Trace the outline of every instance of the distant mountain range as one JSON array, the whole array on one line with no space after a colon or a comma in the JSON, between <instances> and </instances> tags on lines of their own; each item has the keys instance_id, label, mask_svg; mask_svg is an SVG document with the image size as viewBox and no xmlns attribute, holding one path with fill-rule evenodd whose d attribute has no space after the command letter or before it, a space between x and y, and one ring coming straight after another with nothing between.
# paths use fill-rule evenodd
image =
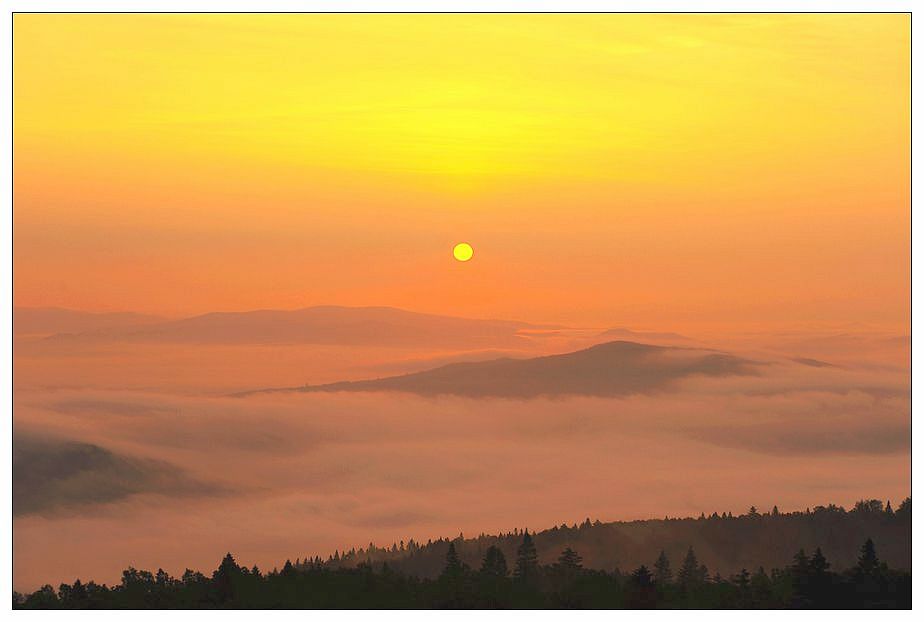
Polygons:
<instances>
[{"instance_id":1,"label":"distant mountain range","mask_svg":"<svg viewBox=\"0 0 924 622\"><path fill-rule=\"evenodd\" d=\"M388 307L318 306L295 310L261 310L245 312L215 312L177 320L171 320L129 313L111 314L96 314L56 309L16 309L14 322L16 334L46 334L50 339L69 340L206 344L308 344L445 347L515 347L529 340L520 331L542 331L558 327L514 321L470 319L412 312Z\"/></svg>"},{"instance_id":2,"label":"distant mountain range","mask_svg":"<svg viewBox=\"0 0 924 622\"><path fill-rule=\"evenodd\" d=\"M166 321L161 317L128 312L102 313L94 313L53 307L35 308L18 307L14 309L14 331L16 335L28 335L47 336L62 333L88 333L102 331L116 331L146 326Z\"/></svg>"},{"instance_id":3,"label":"distant mountain range","mask_svg":"<svg viewBox=\"0 0 924 622\"><path fill-rule=\"evenodd\" d=\"M273 391L327 392L396 391L428 396L439 395L455 395L469 397L527 398L545 395L579 395L609 397L652 392L665 389L678 380L692 376L736 376L757 374L760 363L714 350L657 346L624 341L614 341L570 353L525 359L501 358L489 361L453 363L425 371L370 380L342 382L320 385L268 390Z\"/></svg>"}]
</instances>

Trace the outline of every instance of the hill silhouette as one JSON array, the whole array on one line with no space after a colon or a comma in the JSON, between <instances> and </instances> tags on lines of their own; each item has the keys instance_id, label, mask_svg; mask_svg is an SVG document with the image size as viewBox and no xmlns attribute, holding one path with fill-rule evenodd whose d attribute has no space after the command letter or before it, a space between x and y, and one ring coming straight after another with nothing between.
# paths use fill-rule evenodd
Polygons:
<instances>
[{"instance_id":1,"label":"hill silhouette","mask_svg":"<svg viewBox=\"0 0 924 622\"><path fill-rule=\"evenodd\" d=\"M200 482L167 462L124 455L90 443L44 438L20 433L15 436L12 455L13 516L32 514L52 515L75 508L122 499L134 494L148 492L167 494L174 496L217 494L223 489L219 486Z\"/></svg>"},{"instance_id":2,"label":"hill silhouette","mask_svg":"<svg viewBox=\"0 0 924 622\"><path fill-rule=\"evenodd\" d=\"M517 346L526 343L526 338L518 333L522 330L538 330L549 327L516 321L471 319L412 312L389 307L316 306L297 310L259 310L243 312L215 312L178 320L162 321L141 326L112 326L78 334L60 335L54 338L62 338L101 341L206 344L317 344L450 347Z\"/></svg>"},{"instance_id":3,"label":"hill silhouette","mask_svg":"<svg viewBox=\"0 0 924 622\"><path fill-rule=\"evenodd\" d=\"M34 335L75 334L91 332L136 329L140 327L163 322L164 318L156 316L129 312L95 313L52 307L15 307L14 312L14 331L16 335Z\"/></svg>"},{"instance_id":4,"label":"hill silhouette","mask_svg":"<svg viewBox=\"0 0 924 622\"><path fill-rule=\"evenodd\" d=\"M585 520L579 524L564 524L532 533L539 563L552 565L562 550L569 547L583 555L584 567L602 570L630 570L653 562L652 552L663 551L677 565L691 545L711 572L726 576L745 568L782 568L790 562L794 552L800 548L810 552L820 546L834 570L846 570L856 561L856 547L868 537L876 541L879 557L894 569L911 570L910 527L910 498L896 512L889 503L875 500L859 500L851 510L829 504L785 514L774 509L734 515L730 511L707 516L608 522ZM347 567L361 563L387 563L391 569L410 575L428 577L438 576L443 567L448 546L452 542L461 561L476 567L490 546L497 546L509 559L514 558L523 534L523 528L494 535L484 534L469 538L444 538L426 543L395 543L387 547L336 552L337 560L326 560L335 567Z\"/></svg>"},{"instance_id":5,"label":"hill silhouette","mask_svg":"<svg viewBox=\"0 0 924 622\"><path fill-rule=\"evenodd\" d=\"M682 342L688 342L692 341L689 337L673 332L637 331L622 327L615 327L599 333L598 337L610 340L629 340L639 342L648 342L648 341L673 343Z\"/></svg>"},{"instance_id":6,"label":"hill silhouette","mask_svg":"<svg viewBox=\"0 0 924 622\"><path fill-rule=\"evenodd\" d=\"M609 397L651 392L668 388L677 381L692 376L727 376L756 374L760 363L721 352L699 349L658 346L625 341L613 341L570 353L525 359L502 358L488 361L455 363L420 372L371 380L343 382L278 390L312 392L355 391L397 391L429 396L436 395L455 395L469 397L529 398L544 395L577 395Z\"/></svg>"}]
</instances>

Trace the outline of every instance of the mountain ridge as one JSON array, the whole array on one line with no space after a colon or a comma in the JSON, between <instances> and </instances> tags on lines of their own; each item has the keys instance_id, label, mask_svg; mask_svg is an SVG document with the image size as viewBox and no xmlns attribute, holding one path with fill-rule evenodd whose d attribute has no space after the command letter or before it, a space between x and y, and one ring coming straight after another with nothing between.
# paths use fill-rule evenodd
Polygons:
<instances>
[{"instance_id":1,"label":"mountain ridge","mask_svg":"<svg viewBox=\"0 0 924 622\"><path fill-rule=\"evenodd\" d=\"M572 352L522 359L503 357L487 361L450 363L428 370L374 379L251 391L234 394L239 397L265 392L320 392L395 391L429 396L444 395L479 397L530 398L546 395L581 395L601 397L616 397L665 389L680 379L693 376L757 375L758 362L711 349L660 346L626 341L612 341Z\"/></svg>"},{"instance_id":2,"label":"mountain ridge","mask_svg":"<svg viewBox=\"0 0 924 622\"><path fill-rule=\"evenodd\" d=\"M834 569L841 570L849 567L855 560L860 543L871 536L876 542L881 556L892 568L910 569L911 501L909 496L895 509L877 499L859 500L851 510L834 504L819 505L804 511L781 512L775 507L759 512L754 508L743 514L713 512L709 515L605 521L586 519L580 524L563 524L537 530L520 529L496 534L482 533L476 536L432 539L426 543L403 542L387 546L336 551L333 557L319 561L335 568L365 563L386 563L394 570L415 576L436 577L443 568L449 543L453 543L461 560L476 569L488 546L497 545L509 559L514 559L525 530L531 534L541 563L552 563L566 546L583 555L587 568L631 570L641 564L652 564L660 551L665 551L677 569L690 545L711 571L727 575L745 568L754 571L761 565L767 568L784 567L800 547L812 552L817 546L823 549Z\"/></svg>"},{"instance_id":3,"label":"mountain ridge","mask_svg":"<svg viewBox=\"0 0 924 622\"><path fill-rule=\"evenodd\" d=\"M476 319L411 311L387 306L364 306L319 305L295 309L261 309L245 311L215 311L184 318L126 326L102 327L98 330L81 332L68 331L46 337L52 340L88 340L206 344L271 344L294 343L400 346L405 345L447 346L511 346L525 344L530 338L519 331L537 331L565 328L554 324L538 324L514 320Z\"/></svg>"}]
</instances>

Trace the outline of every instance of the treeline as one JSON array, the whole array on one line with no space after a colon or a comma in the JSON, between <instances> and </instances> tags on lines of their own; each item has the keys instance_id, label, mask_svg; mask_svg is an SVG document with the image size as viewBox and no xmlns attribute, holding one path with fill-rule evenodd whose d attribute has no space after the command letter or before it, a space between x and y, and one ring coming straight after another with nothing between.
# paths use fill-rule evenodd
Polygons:
<instances>
[{"instance_id":1,"label":"treeline","mask_svg":"<svg viewBox=\"0 0 924 622\"><path fill-rule=\"evenodd\" d=\"M731 574L743 568L783 568L791 561L792 551L822 547L833 569L838 571L848 569L855 561L857 543L872 538L876 543L880 558L892 568L911 569L911 501L909 497L893 510L891 503L874 499L857 501L851 510L833 504L784 513L773 507L760 512L755 508L738 515L726 512L690 518L676 518L604 523L587 519L579 524L561 525L532 534L541 564L553 564L562 550L569 548L582 551L585 567L600 570L629 569L650 563L651 551L664 550L671 559L681 559L691 544L713 572ZM314 557L310 560L334 568L348 568L363 564L380 565L387 562L392 569L407 575L434 578L440 574L449 543L453 542L462 561L476 568L490 546L498 547L509 559L514 556L524 533L524 529L514 529L508 532L470 537L442 538L421 543L411 539L380 547L370 542L367 546L333 553L326 558Z\"/></svg>"},{"instance_id":2,"label":"treeline","mask_svg":"<svg viewBox=\"0 0 924 622\"><path fill-rule=\"evenodd\" d=\"M911 608L911 577L909 572L891 570L877 558L872 539L863 543L855 565L843 573L834 573L820 548L809 556L803 549L797 552L789 566L766 573L762 566L753 572L744 569L728 577L710 574L690 546L675 575L670 560L662 550L649 569L645 564L627 574L585 569L579 553L567 547L552 565L540 566L531 535L525 532L511 570L503 553L496 547L490 547L477 570L461 562L452 542L448 548L443 571L437 579L422 579L395 572L385 563L378 571L366 563L351 569L332 569L314 562L290 563L265 575L256 567L250 569L238 565L229 552L210 578L188 569L179 580L160 570L155 574L130 568L123 572L121 584L111 588L93 583L62 584L57 591L48 585L26 597L14 593L13 609L338 608L480 608L731 608L735 609L818 608Z\"/></svg>"},{"instance_id":3,"label":"treeline","mask_svg":"<svg viewBox=\"0 0 924 622\"><path fill-rule=\"evenodd\" d=\"M663 550L649 555L649 560L625 572L614 566L610 570L588 568L582 555L593 552L566 545L551 562L542 564L534 535L525 530L517 535L517 548L511 556L491 543L476 564L464 562L457 549L469 542L461 538L423 546L405 545L404 557L440 548L444 551L435 577L423 577L397 570L395 563L366 561L346 566L342 555L285 562L284 567L267 572L239 565L229 553L210 577L189 569L178 579L159 569L156 573L130 568L123 572L121 583L112 587L78 580L55 589L49 584L29 595L13 594L14 609L205 608L791 608L911 608L911 573L882 561L872 538L855 542L852 563L837 571L821 548L799 549L785 564L767 571L763 565L724 573L709 569L689 543L680 557ZM862 501L849 514L871 514L907 526L910 549L910 498L895 511L876 502ZM761 515L755 510L738 519L756 521ZM780 520L783 514L770 512L770 520Z\"/></svg>"}]
</instances>

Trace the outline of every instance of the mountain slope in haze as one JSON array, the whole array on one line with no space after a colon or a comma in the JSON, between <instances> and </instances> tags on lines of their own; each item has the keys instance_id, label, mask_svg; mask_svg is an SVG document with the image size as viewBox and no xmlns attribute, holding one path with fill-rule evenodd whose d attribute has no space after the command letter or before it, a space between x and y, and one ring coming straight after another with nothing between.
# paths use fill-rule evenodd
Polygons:
<instances>
[{"instance_id":1,"label":"mountain slope in haze","mask_svg":"<svg viewBox=\"0 0 924 622\"><path fill-rule=\"evenodd\" d=\"M471 397L529 398L544 395L579 395L609 397L651 392L665 389L678 380L692 376L727 376L756 374L759 363L725 353L708 350L656 346L623 341L614 341L571 353L526 359L501 358L489 361L454 363L426 371L371 380L346 382L287 389L307 392L360 391L398 391L428 396L437 395L453 395Z\"/></svg>"},{"instance_id":2,"label":"mountain slope in haze","mask_svg":"<svg viewBox=\"0 0 924 622\"><path fill-rule=\"evenodd\" d=\"M689 337L673 332L664 332L636 331L621 327L619 328L612 328L599 333L598 337L610 340L630 340L638 342L645 342L650 341L674 343L679 342L688 342L692 341Z\"/></svg>"},{"instance_id":3,"label":"mountain slope in haze","mask_svg":"<svg viewBox=\"0 0 924 622\"><path fill-rule=\"evenodd\" d=\"M163 317L127 312L95 313L52 307L33 308L29 307L16 307L14 311L14 333L18 335L41 335L68 334L136 328L165 321Z\"/></svg>"},{"instance_id":4,"label":"mountain slope in haze","mask_svg":"<svg viewBox=\"0 0 924 622\"><path fill-rule=\"evenodd\" d=\"M163 322L138 328L117 329L76 336L77 338L136 342L210 344L300 344L454 347L517 346L527 341L517 331L544 327L515 321L469 319L411 312L389 307L360 307L318 306L296 310L261 310L246 312L216 312L179 320Z\"/></svg>"},{"instance_id":5,"label":"mountain slope in haze","mask_svg":"<svg viewBox=\"0 0 924 622\"><path fill-rule=\"evenodd\" d=\"M13 441L13 516L36 514L47 515L66 514L110 502L118 501L141 493L168 495L173 497L221 494L223 487L198 481L179 468L167 462L146 458L139 458L112 451L96 444L18 433Z\"/></svg>"},{"instance_id":6,"label":"mountain slope in haze","mask_svg":"<svg viewBox=\"0 0 924 622\"><path fill-rule=\"evenodd\" d=\"M894 569L911 570L911 501L909 497L892 511L891 502L886 511L880 500L861 500L851 511L837 505L817 506L811 510L784 513L774 510L737 515L714 513L710 516L606 522L585 520L582 524L562 525L539 531L530 530L540 563L552 565L567 546L582 556L584 567L610 571L617 567L626 573L643 564L651 566L663 550L675 571L679 570L689 547L693 547L700 562L705 564L710 572L728 576L745 568L754 571L761 566L767 569L786 567L800 548L810 552L821 547L833 570L843 571L855 564L860 545L868 538L874 539L880 559ZM394 571L421 577L437 577L445 567L447 550L452 541L460 560L478 569L489 545L501 549L510 565L515 559L524 534L520 532L483 535L471 538L440 539L423 544L410 540L409 546L373 548L338 552L337 560L326 561L327 567L351 567L360 563L387 564Z\"/></svg>"}]
</instances>

